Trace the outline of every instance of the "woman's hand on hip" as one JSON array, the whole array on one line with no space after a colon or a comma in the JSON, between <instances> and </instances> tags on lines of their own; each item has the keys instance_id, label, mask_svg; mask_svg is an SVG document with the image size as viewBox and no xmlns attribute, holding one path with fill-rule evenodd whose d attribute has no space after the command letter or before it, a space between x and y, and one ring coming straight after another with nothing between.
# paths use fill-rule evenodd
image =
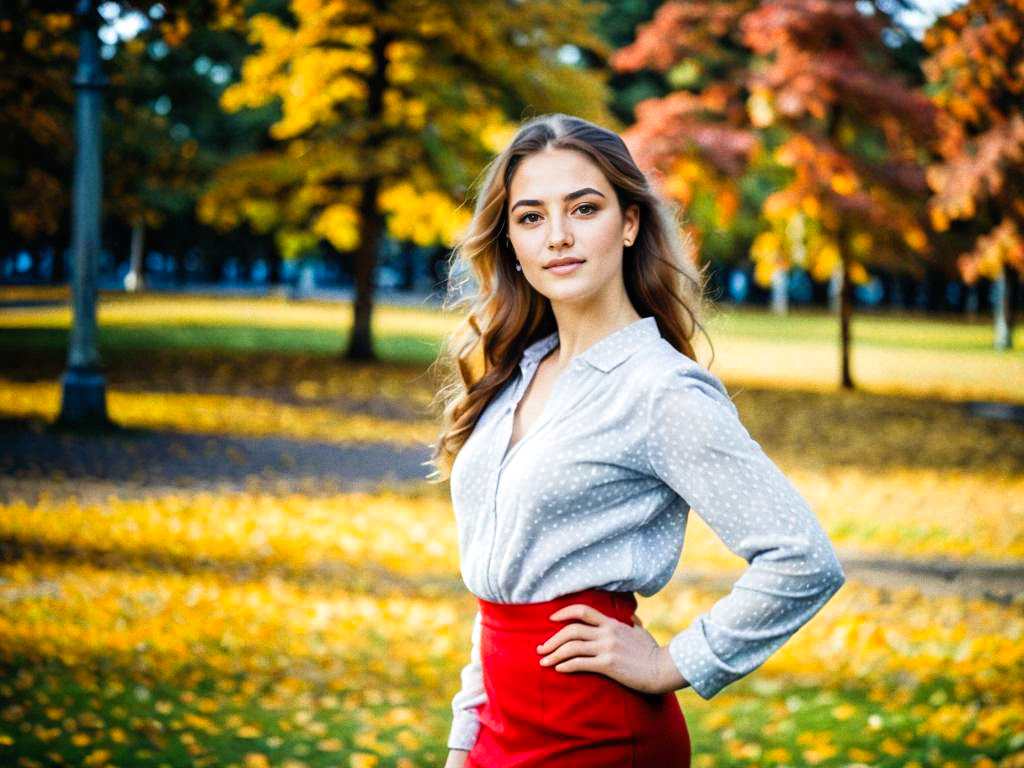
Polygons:
<instances>
[{"instance_id":1,"label":"woman's hand on hip","mask_svg":"<svg viewBox=\"0 0 1024 768\"><path fill-rule=\"evenodd\" d=\"M635 626L631 626L588 605L577 603L562 608L549 616L553 621L575 620L559 630L538 647L538 655L543 666L551 667L560 672L588 671L601 673L641 692L657 694L684 688L689 684L679 673L668 652L668 648L659 646L634 613Z\"/></svg>"}]
</instances>

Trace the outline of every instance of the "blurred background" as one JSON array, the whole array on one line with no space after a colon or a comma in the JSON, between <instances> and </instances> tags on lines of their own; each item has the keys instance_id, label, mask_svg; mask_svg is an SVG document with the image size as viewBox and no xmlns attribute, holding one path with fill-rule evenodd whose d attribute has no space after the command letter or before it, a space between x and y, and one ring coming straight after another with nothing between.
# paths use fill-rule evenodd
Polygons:
<instances>
[{"instance_id":1,"label":"blurred background","mask_svg":"<svg viewBox=\"0 0 1024 768\"><path fill-rule=\"evenodd\" d=\"M729 386L744 424L809 501L839 550L849 581L828 606L758 670L706 703L688 689L678 693L694 737L694 766L1024 766L1024 356L1015 333L1024 269L1024 6L1019 0L669 0L447 0L185 0L175 3L6 0L0 8L0 763L15 765L441 766L454 695L468 654L475 599L464 590L447 484L427 484L425 462L439 425L441 370L432 364L459 315L444 307L451 248L468 219L484 167L529 116L573 113L615 129L664 195L676 203L716 307L697 353ZM745 564L721 544L694 512L676 577L637 612L662 645L729 590Z\"/></svg>"}]
</instances>

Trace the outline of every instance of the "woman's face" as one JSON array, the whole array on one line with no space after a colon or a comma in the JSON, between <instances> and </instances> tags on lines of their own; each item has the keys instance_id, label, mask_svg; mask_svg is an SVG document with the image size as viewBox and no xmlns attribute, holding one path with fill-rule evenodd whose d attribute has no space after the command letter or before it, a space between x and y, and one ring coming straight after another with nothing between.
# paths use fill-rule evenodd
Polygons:
<instances>
[{"instance_id":1,"label":"woman's face","mask_svg":"<svg viewBox=\"0 0 1024 768\"><path fill-rule=\"evenodd\" d=\"M522 275L534 289L554 302L608 306L603 300L615 301L624 295L622 269L623 246L636 240L639 215L637 206L631 205L624 213L620 208L614 191L601 170L585 155L574 150L549 148L523 158L510 182L508 204L508 232L516 257L522 266Z\"/></svg>"}]
</instances>

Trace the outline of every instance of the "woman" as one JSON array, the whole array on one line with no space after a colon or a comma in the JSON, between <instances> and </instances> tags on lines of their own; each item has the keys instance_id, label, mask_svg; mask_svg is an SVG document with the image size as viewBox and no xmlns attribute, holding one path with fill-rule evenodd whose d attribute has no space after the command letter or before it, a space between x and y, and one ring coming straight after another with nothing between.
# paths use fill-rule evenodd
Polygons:
<instances>
[{"instance_id":1,"label":"woman","mask_svg":"<svg viewBox=\"0 0 1024 768\"><path fill-rule=\"evenodd\" d=\"M478 283L463 324L448 342L458 373L448 390L443 430L434 451L435 478L450 479L464 582L478 600L469 662L461 671L462 688L454 697L447 766L594 768L690 766L691 742L675 691L690 686L705 700L761 664L838 590L846 578L827 537L806 502L743 427L721 381L696 362L692 343L703 297L702 277L685 251L669 206L655 194L618 135L584 120L555 113L526 122L487 171L469 228L454 252ZM635 616L636 594L652 596L668 582L678 562L690 507L749 565L731 592L661 647Z\"/></svg>"}]
</instances>

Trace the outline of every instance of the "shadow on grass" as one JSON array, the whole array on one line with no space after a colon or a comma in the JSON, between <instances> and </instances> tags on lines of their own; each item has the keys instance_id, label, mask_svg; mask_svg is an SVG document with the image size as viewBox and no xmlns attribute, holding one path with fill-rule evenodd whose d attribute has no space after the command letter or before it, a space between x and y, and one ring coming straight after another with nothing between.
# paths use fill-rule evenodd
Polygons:
<instances>
[{"instance_id":1,"label":"shadow on grass","mask_svg":"<svg viewBox=\"0 0 1024 768\"><path fill-rule=\"evenodd\" d=\"M298 489L360 489L386 483L424 482L428 470L423 464L431 453L427 446L404 446L386 442L335 443L312 440L296 440L285 437L258 437L197 434L122 427L110 430L58 428L39 420L0 419L0 477L39 482L52 487L55 476L63 480L117 483L117 493L124 497L144 495L156 486L183 486L190 490L248 488L256 481L271 485L276 479ZM72 483L61 483L61 493L75 494L83 490ZM25 489L19 489L18 497L25 500Z\"/></svg>"},{"instance_id":2,"label":"shadow on grass","mask_svg":"<svg viewBox=\"0 0 1024 768\"><path fill-rule=\"evenodd\" d=\"M324 559L308 563L294 563L278 558L249 554L243 556L205 555L201 553L184 553L149 547L56 544L35 536L0 534L0 563L6 564L23 562L67 565L82 564L110 570L123 570L194 575L217 575L232 583L248 583L261 582L269 578L306 585L322 585L382 597L399 594L416 597L463 597L467 592L458 573L432 572L401 573L381 563L364 559L354 562L337 559Z\"/></svg>"}]
</instances>

